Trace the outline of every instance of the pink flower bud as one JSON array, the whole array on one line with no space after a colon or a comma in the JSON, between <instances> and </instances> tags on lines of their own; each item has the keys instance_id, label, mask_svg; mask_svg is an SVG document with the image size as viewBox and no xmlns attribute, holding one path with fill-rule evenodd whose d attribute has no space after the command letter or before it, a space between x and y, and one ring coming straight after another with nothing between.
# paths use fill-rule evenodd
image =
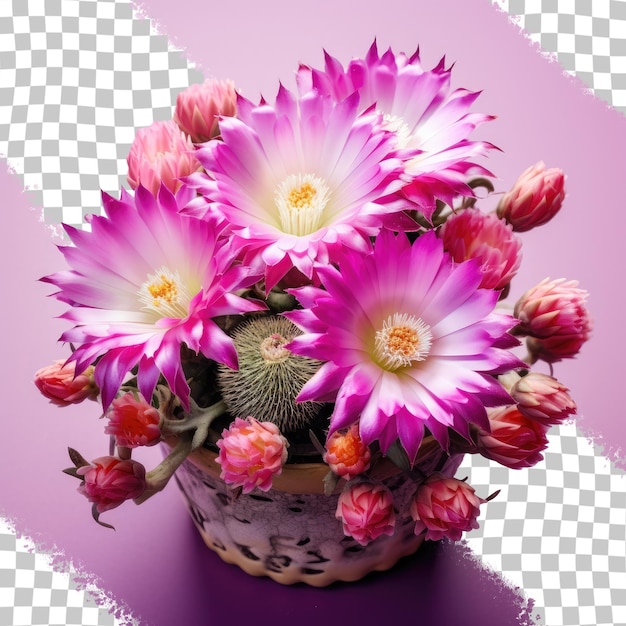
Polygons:
<instances>
[{"instance_id":1,"label":"pink flower bud","mask_svg":"<svg viewBox=\"0 0 626 626\"><path fill-rule=\"evenodd\" d=\"M105 428L105 434L115 435L116 445L131 448L154 445L160 441L161 435L159 426L160 422L160 416L158 410L150 405L142 398L137 399L134 394L129 392L115 399L106 414L110 421Z\"/></svg>"},{"instance_id":2,"label":"pink flower bud","mask_svg":"<svg viewBox=\"0 0 626 626\"><path fill-rule=\"evenodd\" d=\"M451 540L456 541L460 539L463 532L478 528L477 518L480 512L480 506L485 500L477 496L474 489L465 482L452 477L447 477L442 474L436 473L430 476L419 486L411 505L410 512L416 523L415 530L416 536L426 530L425 540L437 541L445 537Z\"/></svg>"},{"instance_id":3,"label":"pink flower bud","mask_svg":"<svg viewBox=\"0 0 626 626\"><path fill-rule=\"evenodd\" d=\"M281 434L277 426L269 422L260 422L251 417L246 419L236 418L229 428L222 431L222 439L216 443L220 450L216 461L221 465L221 478L228 484L232 486L242 486L244 494L250 493L256 487L266 492L271 488L273 476L281 473L283 465L287 459L287 452L288 442Z\"/></svg>"},{"instance_id":4,"label":"pink flower bud","mask_svg":"<svg viewBox=\"0 0 626 626\"><path fill-rule=\"evenodd\" d=\"M366 482L359 482L355 484L349 483L339 496L336 512L336 518L342 521L344 535L353 537L360 545L366 545L383 535L392 535L395 527L395 514L393 506L393 497L390 490L382 484L374 484Z\"/></svg>"},{"instance_id":5,"label":"pink flower bud","mask_svg":"<svg viewBox=\"0 0 626 626\"><path fill-rule=\"evenodd\" d=\"M361 441L358 424L353 424L347 432L335 432L328 438L327 445L327 451L324 457L324 461L329 465L331 470L336 474L348 480L367 470L370 466L371 454L370 448Z\"/></svg>"},{"instance_id":6,"label":"pink flower bud","mask_svg":"<svg viewBox=\"0 0 626 626\"><path fill-rule=\"evenodd\" d=\"M546 169L544 162L540 162L528 168L518 179L509 192L502 197L496 210L499 217L507 221L512 227L515 232L522 232L547 223L560 209L565 196L564 184L565 178L563 171L558 168Z\"/></svg>"},{"instance_id":7,"label":"pink flower bud","mask_svg":"<svg viewBox=\"0 0 626 626\"><path fill-rule=\"evenodd\" d=\"M480 262L483 275L480 287L497 290L506 287L521 265L521 242L513 233L511 227L494 214L488 214L476 209L464 209L450 216L440 229L439 234L444 243L444 247L455 261L459 263L469 259L476 259Z\"/></svg>"},{"instance_id":8,"label":"pink flower bud","mask_svg":"<svg viewBox=\"0 0 626 626\"><path fill-rule=\"evenodd\" d=\"M94 369L91 365L82 373L77 376L75 374L75 362L66 363L62 360L57 360L52 364L41 369L36 372L34 382L40 392L54 404L58 406L65 406L71 404L77 404L88 398L95 399L99 392L94 380Z\"/></svg>"},{"instance_id":9,"label":"pink flower bud","mask_svg":"<svg viewBox=\"0 0 626 626\"><path fill-rule=\"evenodd\" d=\"M517 405L518 410L527 417L538 421L546 425L551 425L560 423L570 415L576 413L576 405L570 396L566 387L553 377L545 374L531 372L517 381L513 386L510 393Z\"/></svg>"},{"instance_id":10,"label":"pink flower bud","mask_svg":"<svg viewBox=\"0 0 626 626\"><path fill-rule=\"evenodd\" d=\"M524 294L515 305L514 314L521 322L515 329L516 334L530 336L527 345L530 353L536 359L541 359L550 363L573 357L577 354L590 335L592 324L586 305L587 291L577 288L578 282L562 279L551 281L545 279Z\"/></svg>"},{"instance_id":11,"label":"pink flower bud","mask_svg":"<svg viewBox=\"0 0 626 626\"><path fill-rule=\"evenodd\" d=\"M191 141L195 143L207 142L219 134L218 117L223 116L235 117L236 113L237 96L234 84L230 81L220 81L208 78L203 84L193 84L178 95L173 119L182 131L190 136Z\"/></svg>"},{"instance_id":12,"label":"pink flower bud","mask_svg":"<svg viewBox=\"0 0 626 626\"><path fill-rule=\"evenodd\" d=\"M139 462L131 460L122 460L116 457L107 456L94 459L91 464L77 469L75 473L83 478L83 483L79 486L78 491L87 497L90 502L94 503L99 514L117 507L125 501L139 497L144 491L146 486L144 466Z\"/></svg>"},{"instance_id":13,"label":"pink flower bud","mask_svg":"<svg viewBox=\"0 0 626 626\"><path fill-rule=\"evenodd\" d=\"M534 420L524 416L515 405L487 409L491 428L491 433L479 429L477 437L477 446L480 453L485 457L512 469L516 469L533 466L544 458L540 452L548 446L547 434L548 427Z\"/></svg>"},{"instance_id":14,"label":"pink flower bud","mask_svg":"<svg viewBox=\"0 0 626 626\"><path fill-rule=\"evenodd\" d=\"M195 149L192 143L178 127L173 120L155 122L149 126L138 130L127 157L128 169L127 179L130 186L134 189L141 185L148 189L152 194L156 196L162 183L175 194L182 184L179 179L189 175L201 169L201 165L193 153Z\"/></svg>"}]
</instances>

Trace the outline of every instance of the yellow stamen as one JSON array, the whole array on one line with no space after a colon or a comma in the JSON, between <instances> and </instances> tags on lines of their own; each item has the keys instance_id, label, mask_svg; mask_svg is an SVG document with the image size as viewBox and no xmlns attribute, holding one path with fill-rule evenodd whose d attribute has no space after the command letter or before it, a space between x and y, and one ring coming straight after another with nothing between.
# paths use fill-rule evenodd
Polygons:
<instances>
[{"instance_id":1,"label":"yellow stamen","mask_svg":"<svg viewBox=\"0 0 626 626\"><path fill-rule=\"evenodd\" d=\"M286 233L301 236L310 234L319 229L323 222L323 215L330 198L330 190L322 179L311 174L289 175L276 189L274 198L280 220L280 227Z\"/></svg>"},{"instance_id":2,"label":"yellow stamen","mask_svg":"<svg viewBox=\"0 0 626 626\"><path fill-rule=\"evenodd\" d=\"M175 282L165 274L161 274L157 279L161 281L147 285L147 290L154 299L152 306L159 307L161 301L171 303L176 300L178 293L178 289Z\"/></svg>"},{"instance_id":3,"label":"yellow stamen","mask_svg":"<svg viewBox=\"0 0 626 626\"><path fill-rule=\"evenodd\" d=\"M157 313L158 318L164 317L183 318L188 315L188 309L192 296L187 286L182 280L178 272L173 272L165 267L161 267L153 274L148 275L148 279L143 283L138 292L138 298L144 309Z\"/></svg>"},{"instance_id":4,"label":"yellow stamen","mask_svg":"<svg viewBox=\"0 0 626 626\"><path fill-rule=\"evenodd\" d=\"M294 187L288 194L288 204L293 208L309 208L311 205L313 200L317 193L317 190L308 182L307 182L298 187Z\"/></svg>"},{"instance_id":5,"label":"yellow stamen","mask_svg":"<svg viewBox=\"0 0 626 626\"><path fill-rule=\"evenodd\" d=\"M411 315L395 313L387 318L383 323L382 329L378 330L375 337L375 358L382 367L390 371L394 371L402 367L407 367L417 361L422 361L427 358L432 342L432 336L429 326L421 319Z\"/></svg>"}]
</instances>

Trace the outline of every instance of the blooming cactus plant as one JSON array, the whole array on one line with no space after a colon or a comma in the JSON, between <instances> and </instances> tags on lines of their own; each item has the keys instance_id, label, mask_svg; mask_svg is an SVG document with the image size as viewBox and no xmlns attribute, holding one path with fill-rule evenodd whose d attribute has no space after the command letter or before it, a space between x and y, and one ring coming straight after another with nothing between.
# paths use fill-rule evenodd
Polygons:
<instances>
[{"instance_id":1,"label":"blooming cactus plant","mask_svg":"<svg viewBox=\"0 0 626 626\"><path fill-rule=\"evenodd\" d=\"M483 210L473 191L479 185L493 192L490 172L478 163L494 146L469 136L492 116L470 111L479 94L451 88L451 71L442 63L425 70L417 54L379 53L375 43L364 58L351 60L346 69L328 53L323 71L303 65L298 69L296 94L281 86L274 102L254 103L237 92L231 82L207 81L180 94L173 119L139 131L129 154L129 183L135 192L123 191L119 200L104 196L105 216L91 216L89 232L66 227L72 245L60 248L70 268L43 278L57 288L56 297L70 306L63 317L72 325L61 338L74 346L68 361L37 372L36 385L53 403L62 405L100 396L115 454L89 462L72 449L70 474L81 480L79 491L93 503L94 518L128 500L142 501L160 491L191 452L202 447L213 451L224 481L237 496L268 490L287 464L316 461L327 465L326 492L337 500L336 515L345 533L364 545L394 532L396 513L403 513L428 540L455 539L474 527L483 499L466 482L445 475L462 453L480 454L510 468L528 467L541 460L549 427L575 414L576 407L565 386L553 376L552 364L577 354L591 332L585 292L572 281L543 281L510 307L503 303L521 262L522 232L546 223L560 210L565 194L563 172L537 164L522 175L492 213ZM407 511L396 511L393 493L375 477L378 464L390 460L412 479L415 491ZM167 440L171 452L150 472L131 458L134 449ZM550 375L530 370L541 360L550 364ZM529 354L517 350L525 337Z\"/></svg>"}]
</instances>

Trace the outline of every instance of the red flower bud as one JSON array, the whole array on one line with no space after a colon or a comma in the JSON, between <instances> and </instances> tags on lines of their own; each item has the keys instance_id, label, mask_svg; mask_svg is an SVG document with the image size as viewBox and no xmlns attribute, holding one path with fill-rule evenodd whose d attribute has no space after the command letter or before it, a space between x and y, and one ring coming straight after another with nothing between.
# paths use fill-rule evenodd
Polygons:
<instances>
[{"instance_id":1,"label":"red flower bud","mask_svg":"<svg viewBox=\"0 0 626 626\"><path fill-rule=\"evenodd\" d=\"M488 413L491 429L490 433L479 428L477 446L480 453L487 458L495 461L509 468L516 469L533 466L544 458L541 453L548 445L546 434L548 427L534 420L524 416L514 405L488 409Z\"/></svg>"},{"instance_id":2,"label":"red flower bud","mask_svg":"<svg viewBox=\"0 0 626 626\"><path fill-rule=\"evenodd\" d=\"M90 502L94 503L99 514L117 507L125 501L139 497L144 491L146 487L145 474L145 468L141 463L131 460L122 460L116 457L106 456L93 460L91 464L77 469L76 474L82 477L83 481L78 489Z\"/></svg>"},{"instance_id":3,"label":"red flower bud","mask_svg":"<svg viewBox=\"0 0 626 626\"><path fill-rule=\"evenodd\" d=\"M510 191L503 196L496 209L498 216L507 221L516 232L523 232L544 224L550 220L560 209L565 196L564 184L565 178L563 171L555 168L545 170L544 162L540 162L528 168L517 180Z\"/></svg>"},{"instance_id":4,"label":"red flower bud","mask_svg":"<svg viewBox=\"0 0 626 626\"><path fill-rule=\"evenodd\" d=\"M536 359L541 359L550 363L573 357L577 354L590 335L592 324L586 305L587 292L577 287L578 282L562 279L551 281L545 279L524 294L515 305L514 314L521 322L515 329L516 334L530 336L527 345L530 353Z\"/></svg>"},{"instance_id":5,"label":"red flower bud","mask_svg":"<svg viewBox=\"0 0 626 626\"><path fill-rule=\"evenodd\" d=\"M546 374L531 372L517 381L513 386L510 393L517 405L518 410L525 416L547 425L558 424L571 415L576 413L576 406L569 394L567 388L554 378Z\"/></svg>"},{"instance_id":6,"label":"red flower bud","mask_svg":"<svg viewBox=\"0 0 626 626\"><path fill-rule=\"evenodd\" d=\"M75 372L75 362L66 363L62 360L57 360L52 364L37 371L34 382L40 392L54 404L61 406L79 403L88 398L95 399L99 391L93 376L94 369L91 365L82 373L77 376Z\"/></svg>"},{"instance_id":7,"label":"red flower bud","mask_svg":"<svg viewBox=\"0 0 626 626\"><path fill-rule=\"evenodd\" d=\"M390 490L382 484L374 484L366 482L360 482L353 484L348 484L339 497L335 516L342 521L344 534L352 537L363 546L383 535L392 535L395 527L395 515L393 505L393 497Z\"/></svg>"},{"instance_id":8,"label":"red flower bud","mask_svg":"<svg viewBox=\"0 0 626 626\"><path fill-rule=\"evenodd\" d=\"M426 539L436 541L445 537L455 541L460 539L463 532L478 528L477 518L480 506L485 500L477 496L474 489L465 482L439 473L435 473L428 477L418 488L410 509L411 515L416 522L415 531L416 536L426 530Z\"/></svg>"}]
</instances>

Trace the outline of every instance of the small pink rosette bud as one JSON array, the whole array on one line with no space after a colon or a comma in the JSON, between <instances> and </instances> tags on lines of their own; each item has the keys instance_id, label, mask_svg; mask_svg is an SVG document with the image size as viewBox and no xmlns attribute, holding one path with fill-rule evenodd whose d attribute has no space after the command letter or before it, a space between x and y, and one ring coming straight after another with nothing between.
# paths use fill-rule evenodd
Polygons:
<instances>
[{"instance_id":1,"label":"small pink rosette bud","mask_svg":"<svg viewBox=\"0 0 626 626\"><path fill-rule=\"evenodd\" d=\"M74 361L67 363L63 360L57 360L52 364L41 369L36 372L34 382L40 392L54 404L58 406L63 406L80 403L86 399L94 399L98 396L99 390L94 380L94 367L90 366L76 377Z\"/></svg>"},{"instance_id":2,"label":"small pink rosette bud","mask_svg":"<svg viewBox=\"0 0 626 626\"><path fill-rule=\"evenodd\" d=\"M217 461L221 466L221 478L229 485L242 488L244 494L249 493L256 488L266 492L271 488L273 477L281 473L283 466L287 459L287 448L289 444L276 425L270 422L260 422L251 417L246 419L238 418L226 429L222 433L222 439L217 442L219 450Z\"/></svg>"},{"instance_id":3,"label":"small pink rosette bud","mask_svg":"<svg viewBox=\"0 0 626 626\"><path fill-rule=\"evenodd\" d=\"M457 263L470 259L476 259L480 262L483 276L479 287L498 290L507 286L521 265L521 241L513 234L511 226L492 213L488 214L476 209L471 208L459 211L448 218L439 231L445 249Z\"/></svg>"},{"instance_id":4,"label":"small pink rosette bud","mask_svg":"<svg viewBox=\"0 0 626 626\"><path fill-rule=\"evenodd\" d=\"M551 281L546 278L523 295L515 305L514 314L521 322L514 330L516 335L528 336L527 346L533 359L541 359L550 363L573 357L577 354L590 335L592 324L586 305L587 291L578 288L578 282L561 279Z\"/></svg>"},{"instance_id":5,"label":"small pink rosette bud","mask_svg":"<svg viewBox=\"0 0 626 626\"><path fill-rule=\"evenodd\" d=\"M425 540L437 541L445 537L454 541L460 540L462 533L479 527L477 520L480 510L480 505L486 501L477 496L474 489L465 482L452 477L447 477L443 474L435 473L428 477L418 488L410 507L411 516L416 521L415 532L416 536L426 531Z\"/></svg>"},{"instance_id":6,"label":"small pink rosette bud","mask_svg":"<svg viewBox=\"0 0 626 626\"><path fill-rule=\"evenodd\" d=\"M192 142L197 143L207 142L219 134L218 116L232 117L236 116L237 100L237 95L233 81L221 81L213 79L208 79L201 84L193 84L178 95L173 119L180 129L189 136Z\"/></svg>"},{"instance_id":7,"label":"small pink rosette bud","mask_svg":"<svg viewBox=\"0 0 626 626\"><path fill-rule=\"evenodd\" d=\"M326 445L327 449L324 459L334 473L343 478L349 480L369 469L371 457L371 453L370 449L361 439L358 424L353 424L346 432L336 431L329 437Z\"/></svg>"},{"instance_id":8,"label":"small pink rosette bud","mask_svg":"<svg viewBox=\"0 0 626 626\"><path fill-rule=\"evenodd\" d=\"M353 537L359 544L364 546L383 535L392 535L395 527L395 514L393 506L393 497L390 490L382 484L375 484L367 482L359 482L355 483L349 483L339 496L336 512L336 518L342 521L344 535Z\"/></svg>"},{"instance_id":9,"label":"small pink rosette bud","mask_svg":"<svg viewBox=\"0 0 626 626\"><path fill-rule=\"evenodd\" d=\"M134 394L129 392L114 400L106 414L109 422L105 428L105 433L115 436L116 445L124 447L133 448L140 446L151 446L157 444L161 439L160 422L160 416L158 410L146 402L142 397L136 398Z\"/></svg>"},{"instance_id":10,"label":"small pink rosette bud","mask_svg":"<svg viewBox=\"0 0 626 626\"><path fill-rule=\"evenodd\" d=\"M552 425L560 423L569 416L576 413L576 405L569 394L567 388L555 378L546 374L531 372L517 381L513 386L510 393L520 412L527 417L538 421L546 425Z\"/></svg>"},{"instance_id":11,"label":"small pink rosette bud","mask_svg":"<svg viewBox=\"0 0 626 626\"><path fill-rule=\"evenodd\" d=\"M145 469L141 463L129 459L125 460L110 456L105 456L93 460L90 465L79 467L75 473L84 480L77 490L89 499L94 504L98 514L115 508L127 500L131 500L140 496L146 488Z\"/></svg>"},{"instance_id":12,"label":"small pink rosette bud","mask_svg":"<svg viewBox=\"0 0 626 626\"><path fill-rule=\"evenodd\" d=\"M481 455L512 469L518 469L533 466L544 458L541 453L548 445L547 432L549 427L522 414L515 405L510 405L487 410L490 424L491 433L479 428L477 436L477 448Z\"/></svg>"},{"instance_id":13,"label":"small pink rosette bud","mask_svg":"<svg viewBox=\"0 0 626 626\"><path fill-rule=\"evenodd\" d=\"M174 194L182 184L180 179L203 168L193 153L195 149L192 143L172 120L155 122L149 126L138 130L127 157L128 169L127 179L130 186L134 189L141 185L149 190L152 194L156 196L162 183Z\"/></svg>"},{"instance_id":14,"label":"small pink rosette bud","mask_svg":"<svg viewBox=\"0 0 626 626\"><path fill-rule=\"evenodd\" d=\"M509 192L502 197L496 209L497 215L510 224L515 232L524 232L548 222L560 209L565 196L564 184L565 176L562 170L557 168L545 169L544 162L540 162L530 167L518 178Z\"/></svg>"}]
</instances>

